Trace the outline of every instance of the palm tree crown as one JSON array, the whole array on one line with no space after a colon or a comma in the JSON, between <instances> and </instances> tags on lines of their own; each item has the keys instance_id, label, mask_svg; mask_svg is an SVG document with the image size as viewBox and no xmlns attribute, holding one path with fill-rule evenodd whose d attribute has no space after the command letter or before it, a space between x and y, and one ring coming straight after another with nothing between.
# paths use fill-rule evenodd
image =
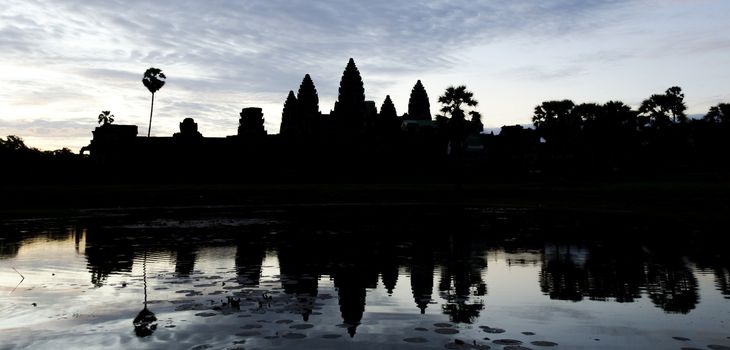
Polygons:
<instances>
[{"instance_id":1,"label":"palm tree crown","mask_svg":"<svg viewBox=\"0 0 730 350\"><path fill-rule=\"evenodd\" d=\"M451 86L446 89L444 95L440 96L438 102L444 104L440 112L452 114L452 117L463 118L464 114L461 108L462 104L468 106L473 107L477 105L478 101L473 98L473 92L466 90L466 86L462 85L457 87Z\"/></svg>"},{"instance_id":2,"label":"palm tree crown","mask_svg":"<svg viewBox=\"0 0 730 350\"><path fill-rule=\"evenodd\" d=\"M145 71L142 81L145 87L147 87L149 91L153 94L165 85L166 77L162 70L157 68L151 67Z\"/></svg>"}]
</instances>

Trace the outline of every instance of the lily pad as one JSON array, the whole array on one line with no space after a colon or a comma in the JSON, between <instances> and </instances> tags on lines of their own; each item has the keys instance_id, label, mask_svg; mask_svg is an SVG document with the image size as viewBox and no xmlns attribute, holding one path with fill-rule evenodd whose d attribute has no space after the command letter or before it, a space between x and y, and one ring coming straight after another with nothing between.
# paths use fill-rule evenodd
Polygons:
<instances>
[{"instance_id":1,"label":"lily pad","mask_svg":"<svg viewBox=\"0 0 730 350\"><path fill-rule=\"evenodd\" d=\"M486 326L480 326L481 329L485 332L491 334L498 334L505 333L505 330L500 328L494 328Z\"/></svg>"}]
</instances>

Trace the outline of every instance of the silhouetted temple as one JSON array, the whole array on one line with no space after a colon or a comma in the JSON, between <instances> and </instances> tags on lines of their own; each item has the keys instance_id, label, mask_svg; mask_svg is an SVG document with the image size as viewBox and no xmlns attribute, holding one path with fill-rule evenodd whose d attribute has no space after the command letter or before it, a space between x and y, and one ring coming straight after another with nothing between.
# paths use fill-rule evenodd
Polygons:
<instances>
[{"instance_id":1,"label":"silhouetted temple","mask_svg":"<svg viewBox=\"0 0 730 350\"><path fill-rule=\"evenodd\" d=\"M321 114L317 89L311 75L305 75L296 94L290 90L284 103L279 134L270 136L264 128L264 117L261 108L249 107L241 109L237 134L225 137L203 137L193 118L185 118L180 124L180 131L171 137L139 137L137 126L106 124L95 128L92 142L81 150L83 154L88 151L92 160L111 169L113 173L131 172L130 164L154 169L156 174L230 181L265 179L299 181L325 180L330 181L353 180L382 181L389 178L402 178L398 174L409 177L417 173L434 175L444 171L440 159L447 156L449 139L446 134L437 132L436 125L432 120L428 95L420 80L415 84L409 100L408 113L399 116L391 98L387 95L378 113L375 102L366 100L363 81L354 60L350 59L341 77L338 98L330 114ZM306 171L295 176L291 175L298 169Z\"/></svg>"}]
</instances>

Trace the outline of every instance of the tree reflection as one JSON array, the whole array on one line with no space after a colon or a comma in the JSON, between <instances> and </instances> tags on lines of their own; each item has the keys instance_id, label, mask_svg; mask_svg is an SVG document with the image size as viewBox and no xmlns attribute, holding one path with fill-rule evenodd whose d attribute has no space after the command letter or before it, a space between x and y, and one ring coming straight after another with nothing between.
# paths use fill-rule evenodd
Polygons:
<instances>
[{"instance_id":1,"label":"tree reflection","mask_svg":"<svg viewBox=\"0 0 730 350\"><path fill-rule=\"evenodd\" d=\"M472 323L479 317L480 311L484 309L484 304L480 298L472 300L472 297L481 297L486 295L487 287L482 278L482 273L486 268L485 251L471 240L462 236L452 236L447 253L447 260L441 270L439 289L441 296L447 301L442 307L444 314L449 315L451 321L461 323Z\"/></svg>"},{"instance_id":2,"label":"tree reflection","mask_svg":"<svg viewBox=\"0 0 730 350\"><path fill-rule=\"evenodd\" d=\"M157 319L154 313L147 308L147 286L146 271L147 253L145 250L143 258L143 277L144 299L144 307L137 315L133 321L134 330L137 337L146 337L152 335L157 328Z\"/></svg>"},{"instance_id":3,"label":"tree reflection","mask_svg":"<svg viewBox=\"0 0 730 350\"><path fill-rule=\"evenodd\" d=\"M543 264L540 275L540 285L543 293L549 295L551 299L580 301L584 298L600 301L632 302L641 297L641 291L645 290L647 295L654 304L669 313L687 313L694 309L699 300L697 279L682 258L674 255L659 257L649 254L638 246L597 246L589 249L568 245L546 245L543 257Z\"/></svg>"},{"instance_id":4,"label":"tree reflection","mask_svg":"<svg viewBox=\"0 0 730 350\"><path fill-rule=\"evenodd\" d=\"M653 303L664 310L669 313L680 313L685 314L694 309L699 301L698 288L698 282L692 271L686 267L682 261L663 264L649 263L646 269L646 289L649 296Z\"/></svg>"}]
</instances>

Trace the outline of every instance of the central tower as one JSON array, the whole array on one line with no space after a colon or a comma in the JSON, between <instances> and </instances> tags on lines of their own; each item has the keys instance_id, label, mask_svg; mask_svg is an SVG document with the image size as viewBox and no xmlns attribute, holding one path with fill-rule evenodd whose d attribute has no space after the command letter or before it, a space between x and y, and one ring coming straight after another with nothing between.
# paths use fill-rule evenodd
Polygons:
<instances>
[{"instance_id":1,"label":"central tower","mask_svg":"<svg viewBox=\"0 0 730 350\"><path fill-rule=\"evenodd\" d=\"M363 82L359 71L354 61L351 57L345 69L340 83L338 100L335 104L334 113L335 117L343 132L364 132L367 127L367 118L364 89Z\"/></svg>"}]
</instances>

